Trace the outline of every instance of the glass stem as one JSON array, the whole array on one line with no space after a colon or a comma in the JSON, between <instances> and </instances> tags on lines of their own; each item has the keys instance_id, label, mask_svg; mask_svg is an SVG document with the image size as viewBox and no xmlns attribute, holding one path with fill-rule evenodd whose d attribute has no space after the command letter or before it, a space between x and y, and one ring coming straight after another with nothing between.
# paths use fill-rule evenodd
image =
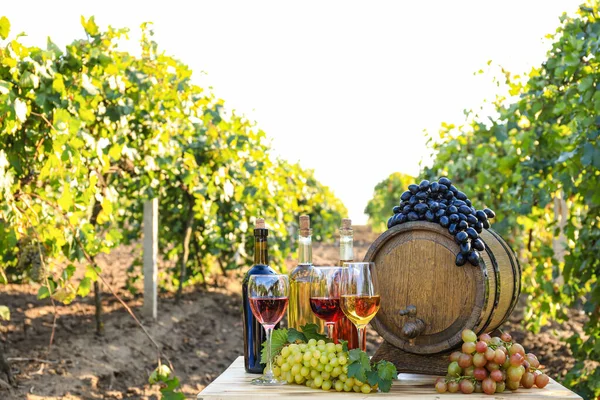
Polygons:
<instances>
[{"instance_id":1,"label":"glass stem","mask_svg":"<svg viewBox=\"0 0 600 400\"><path fill-rule=\"evenodd\" d=\"M327 334L330 339L336 344L338 343L338 340L335 328L335 323L328 323L326 324L327 330Z\"/></svg>"},{"instance_id":2,"label":"glass stem","mask_svg":"<svg viewBox=\"0 0 600 400\"><path fill-rule=\"evenodd\" d=\"M362 327L357 326L358 336L359 347L362 351L366 352L366 344L364 341L364 337L366 333L366 326L362 326Z\"/></svg>"},{"instance_id":3,"label":"glass stem","mask_svg":"<svg viewBox=\"0 0 600 400\"><path fill-rule=\"evenodd\" d=\"M273 379L272 363L271 350L271 342L272 334L274 326L272 325L267 325L269 326L264 326L266 332L267 348L267 358L266 371L264 374L267 378L272 379Z\"/></svg>"}]
</instances>

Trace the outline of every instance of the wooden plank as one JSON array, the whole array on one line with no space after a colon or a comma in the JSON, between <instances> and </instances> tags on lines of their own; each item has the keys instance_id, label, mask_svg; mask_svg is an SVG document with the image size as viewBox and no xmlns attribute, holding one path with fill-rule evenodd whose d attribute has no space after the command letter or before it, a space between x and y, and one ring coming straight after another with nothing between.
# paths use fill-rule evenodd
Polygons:
<instances>
[{"instance_id":1,"label":"wooden plank","mask_svg":"<svg viewBox=\"0 0 600 400\"><path fill-rule=\"evenodd\" d=\"M143 218L143 264L144 286L144 300L142 308L142 314L147 317L155 320L157 317L157 277L158 273L157 268L158 244L158 199L155 198L144 203Z\"/></svg>"},{"instance_id":2,"label":"wooden plank","mask_svg":"<svg viewBox=\"0 0 600 400\"><path fill-rule=\"evenodd\" d=\"M503 399L513 400L524 399L528 400L561 399L581 399L581 397L552 380L545 389L520 389L514 393L507 392L491 396L483 394L474 393L467 396L461 393L451 394L447 393L442 395L435 392L433 387L436 377L426 375L400 374L399 380L395 381L390 392L386 393L365 394L315 390L301 385L289 385L273 387L262 387L253 385L249 382L258 375L245 373L242 357L238 357L227 370L208 386L197 396L197 400L247 400L257 398L262 400L275 399L279 400L294 399L303 396L319 397L325 399L366 399L371 398L404 399L411 398L436 400L466 398L476 400L492 399L496 400Z\"/></svg>"}]
</instances>

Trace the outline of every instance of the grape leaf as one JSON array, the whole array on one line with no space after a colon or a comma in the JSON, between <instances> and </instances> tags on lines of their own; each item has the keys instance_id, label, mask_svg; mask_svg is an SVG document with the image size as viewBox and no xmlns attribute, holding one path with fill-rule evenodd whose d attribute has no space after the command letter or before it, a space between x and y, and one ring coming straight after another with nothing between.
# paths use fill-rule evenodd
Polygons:
<instances>
[{"instance_id":1,"label":"grape leaf","mask_svg":"<svg viewBox=\"0 0 600 400\"><path fill-rule=\"evenodd\" d=\"M291 329L288 329L288 334L287 339L289 343L294 343L297 341L303 342L307 342L307 339L305 335L301 332L300 332L293 328L289 328Z\"/></svg>"},{"instance_id":2,"label":"grape leaf","mask_svg":"<svg viewBox=\"0 0 600 400\"><path fill-rule=\"evenodd\" d=\"M288 329L277 329L273 331L271 339L272 344L271 345L271 356L273 359L288 342ZM262 365L267 363L267 358L266 341L262 343L261 360Z\"/></svg>"},{"instance_id":3,"label":"grape leaf","mask_svg":"<svg viewBox=\"0 0 600 400\"><path fill-rule=\"evenodd\" d=\"M380 378L377 372L378 371L371 370L373 371L368 371L366 374L367 377L367 381L372 387L380 382Z\"/></svg>"},{"instance_id":4,"label":"grape leaf","mask_svg":"<svg viewBox=\"0 0 600 400\"><path fill-rule=\"evenodd\" d=\"M377 372L379 377L383 380L390 380L397 379L398 374L395 365L390 362L384 360L380 360L376 365Z\"/></svg>"},{"instance_id":5,"label":"grape leaf","mask_svg":"<svg viewBox=\"0 0 600 400\"><path fill-rule=\"evenodd\" d=\"M331 340L327 338L327 336L318 332L318 325L314 324L310 323L312 324L307 324L301 327L301 329L307 341L311 339L319 340L323 340L327 342L331 342Z\"/></svg>"},{"instance_id":6,"label":"grape leaf","mask_svg":"<svg viewBox=\"0 0 600 400\"><path fill-rule=\"evenodd\" d=\"M342 346L344 352L348 352L349 351L348 346L348 341L343 340L339 340L339 343L343 345Z\"/></svg>"},{"instance_id":7,"label":"grape leaf","mask_svg":"<svg viewBox=\"0 0 600 400\"><path fill-rule=\"evenodd\" d=\"M348 371L347 376L350 377L355 378L361 381L361 382L365 382L367 379L365 372L365 370L359 362L354 362L348 365Z\"/></svg>"}]
</instances>

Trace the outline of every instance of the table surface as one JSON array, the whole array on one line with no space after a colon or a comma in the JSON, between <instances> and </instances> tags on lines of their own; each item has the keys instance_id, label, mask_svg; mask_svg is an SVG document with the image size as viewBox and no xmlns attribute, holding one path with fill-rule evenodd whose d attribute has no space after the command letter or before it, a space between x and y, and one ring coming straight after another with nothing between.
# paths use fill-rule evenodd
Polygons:
<instances>
[{"instance_id":1,"label":"table surface","mask_svg":"<svg viewBox=\"0 0 600 400\"><path fill-rule=\"evenodd\" d=\"M526 399L531 400L556 399L581 399L581 397L551 379L549 384L543 389L536 388L528 389L521 388L513 394L509 391L491 396L480 393L465 395L461 393L449 394L451 393L439 394L434 390L434 382L437 377L426 375L400 374L398 380L393 383L391 390L387 393L362 394L351 392L345 392L325 391L307 388L306 386L293 384L273 387L262 387L253 385L249 382L258 375L245 373L243 357L238 357L225 372L198 394L197 400L246 400L255 398L284 400L307 396L320 397L328 399L364 399L371 398L404 399L410 398L425 399L465 398L472 399Z\"/></svg>"}]
</instances>

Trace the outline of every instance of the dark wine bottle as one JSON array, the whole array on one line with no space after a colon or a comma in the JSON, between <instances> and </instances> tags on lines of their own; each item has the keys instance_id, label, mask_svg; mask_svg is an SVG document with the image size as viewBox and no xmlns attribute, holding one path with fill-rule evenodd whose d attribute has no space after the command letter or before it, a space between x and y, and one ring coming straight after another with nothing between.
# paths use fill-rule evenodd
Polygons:
<instances>
[{"instance_id":1,"label":"dark wine bottle","mask_svg":"<svg viewBox=\"0 0 600 400\"><path fill-rule=\"evenodd\" d=\"M247 273L243 281L242 289L243 305L243 324L244 346L244 360L245 370L250 373L262 374L266 364L260 364L262 344L266 339L266 334L258 319L254 317L248 297L248 282L250 276L258 274L272 274L276 273L273 269L268 266L268 248L267 243L268 231L265 227L264 219L259 218L256 222L254 233L255 242L254 265Z\"/></svg>"}]
</instances>

